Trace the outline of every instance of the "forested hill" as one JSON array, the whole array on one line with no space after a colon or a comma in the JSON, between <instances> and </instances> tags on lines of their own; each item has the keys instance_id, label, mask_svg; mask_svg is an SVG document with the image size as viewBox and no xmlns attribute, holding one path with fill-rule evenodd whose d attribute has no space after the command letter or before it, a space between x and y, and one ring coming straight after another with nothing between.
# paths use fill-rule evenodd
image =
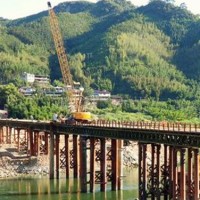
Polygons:
<instances>
[{"instance_id":1,"label":"forested hill","mask_svg":"<svg viewBox=\"0 0 200 200\"><path fill-rule=\"evenodd\" d=\"M177 7L165 0L151 0L149 4L141 7L137 7L125 0L101 0L96 3L92 3L84 1L76 2L66 2L60 4L54 8L58 17L74 79L81 82L88 92L89 88L98 89L105 89L110 91L114 94L120 94L127 95L133 98L152 98L164 100L170 99L200 99L200 33L200 23L199 16L195 16L183 6ZM46 11L37 14L16 20L8 20L0 19L0 81L2 85L11 82L20 85L20 76L24 71L42 75L50 75L52 80L61 78L58 62L50 30L48 12Z\"/></svg>"}]
</instances>

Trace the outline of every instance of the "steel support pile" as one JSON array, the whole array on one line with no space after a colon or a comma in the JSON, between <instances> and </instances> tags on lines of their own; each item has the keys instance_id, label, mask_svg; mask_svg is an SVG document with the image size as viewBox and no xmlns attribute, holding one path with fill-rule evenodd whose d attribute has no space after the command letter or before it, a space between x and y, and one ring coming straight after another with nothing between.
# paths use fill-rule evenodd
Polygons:
<instances>
[{"instance_id":1,"label":"steel support pile","mask_svg":"<svg viewBox=\"0 0 200 200\"><path fill-rule=\"evenodd\" d=\"M100 185L100 191L106 191L107 182L111 182L111 190L120 190L122 187L122 180L121 178L123 174L122 165L122 140L109 140L82 136L78 137L77 135L62 135L50 134L50 178L54 178L54 167L56 174L56 178L59 178L59 169L65 169L66 174L66 178L69 178L71 172L74 178L80 178L80 186L81 192L88 192L86 191L94 192L96 183ZM64 146L61 147L60 142L60 137L64 137ZM55 158L55 166L54 166L54 156Z\"/></svg>"},{"instance_id":2,"label":"steel support pile","mask_svg":"<svg viewBox=\"0 0 200 200\"><path fill-rule=\"evenodd\" d=\"M178 200L199 200L199 149L193 148L184 148L164 145L156 144L139 143L139 199L142 200L149 198L153 200L156 199L160 200L161 198L165 200L171 200L169 199ZM151 156L150 163L148 159L147 153ZM186 165L188 166L186 169Z\"/></svg>"}]
</instances>

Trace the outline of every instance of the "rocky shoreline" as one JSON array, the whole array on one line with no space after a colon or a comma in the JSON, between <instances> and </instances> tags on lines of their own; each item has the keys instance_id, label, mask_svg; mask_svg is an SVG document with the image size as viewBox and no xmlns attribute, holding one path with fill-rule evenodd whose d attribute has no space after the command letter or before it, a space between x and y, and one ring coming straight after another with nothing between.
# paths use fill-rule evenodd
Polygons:
<instances>
[{"instance_id":1,"label":"rocky shoreline","mask_svg":"<svg viewBox=\"0 0 200 200\"><path fill-rule=\"evenodd\" d=\"M27 175L47 175L49 174L49 170L48 161L46 162L43 161L48 159L46 158L48 157L40 156L38 157L34 157L23 159L12 159L8 157L1 157L0 160L0 178L12 178Z\"/></svg>"},{"instance_id":2,"label":"rocky shoreline","mask_svg":"<svg viewBox=\"0 0 200 200\"><path fill-rule=\"evenodd\" d=\"M136 142L129 142L129 145L128 146L124 146L123 153L123 163L125 167L131 168L138 167L138 159L139 161L138 155L139 157L138 152L138 143ZM150 149L147 149L147 164L150 165L151 163L151 153ZM163 162L163 158L161 155L161 159Z\"/></svg>"}]
</instances>

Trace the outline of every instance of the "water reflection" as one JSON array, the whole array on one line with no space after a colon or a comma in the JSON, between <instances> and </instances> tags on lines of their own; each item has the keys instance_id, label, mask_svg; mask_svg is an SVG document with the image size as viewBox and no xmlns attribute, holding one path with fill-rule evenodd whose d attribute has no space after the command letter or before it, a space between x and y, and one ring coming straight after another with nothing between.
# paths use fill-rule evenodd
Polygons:
<instances>
[{"instance_id":1,"label":"water reflection","mask_svg":"<svg viewBox=\"0 0 200 200\"><path fill-rule=\"evenodd\" d=\"M111 185L107 186L107 192L100 192L98 186L96 186L96 193L80 193L80 184L78 180L70 179L65 179L64 177L58 180L49 180L48 177L28 177L13 179L0 180L0 199L3 200L62 200L128 200L132 199L137 198L138 194L137 187L137 172L138 171L134 170L130 172L126 172L126 176L124 179L123 190L119 191L110 191Z\"/></svg>"}]
</instances>

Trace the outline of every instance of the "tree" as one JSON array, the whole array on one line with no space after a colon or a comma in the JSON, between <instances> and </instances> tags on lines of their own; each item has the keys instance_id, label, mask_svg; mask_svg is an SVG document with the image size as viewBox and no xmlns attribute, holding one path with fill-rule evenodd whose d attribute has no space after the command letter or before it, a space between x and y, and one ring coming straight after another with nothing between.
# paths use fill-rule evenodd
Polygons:
<instances>
[{"instance_id":1,"label":"tree","mask_svg":"<svg viewBox=\"0 0 200 200\"><path fill-rule=\"evenodd\" d=\"M180 6L181 9L186 9L187 11L187 6L185 2L183 3L181 3Z\"/></svg>"},{"instance_id":2,"label":"tree","mask_svg":"<svg viewBox=\"0 0 200 200\"><path fill-rule=\"evenodd\" d=\"M15 84L10 83L12 84L4 85L0 85L0 108L3 109L7 106L8 102L10 102L14 99L17 100L15 99L20 98L21 95L20 94L18 91L18 89L13 85Z\"/></svg>"},{"instance_id":3,"label":"tree","mask_svg":"<svg viewBox=\"0 0 200 200\"><path fill-rule=\"evenodd\" d=\"M149 0L149 3L157 1L163 1L161 0Z\"/></svg>"},{"instance_id":4,"label":"tree","mask_svg":"<svg viewBox=\"0 0 200 200\"><path fill-rule=\"evenodd\" d=\"M164 2L173 4L175 1L176 0L163 0Z\"/></svg>"},{"instance_id":5,"label":"tree","mask_svg":"<svg viewBox=\"0 0 200 200\"><path fill-rule=\"evenodd\" d=\"M111 106L111 100L107 100L105 101L98 101L97 104L97 108L102 109L103 109L107 108Z\"/></svg>"}]
</instances>

